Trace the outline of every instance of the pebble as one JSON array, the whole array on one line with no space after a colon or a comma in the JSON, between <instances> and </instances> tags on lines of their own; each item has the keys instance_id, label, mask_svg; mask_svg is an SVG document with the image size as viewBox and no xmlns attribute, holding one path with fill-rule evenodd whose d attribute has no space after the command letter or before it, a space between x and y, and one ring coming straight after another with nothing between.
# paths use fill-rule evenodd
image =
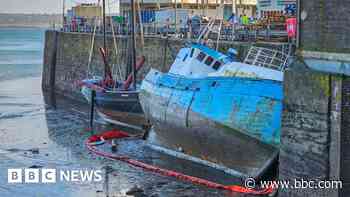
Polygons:
<instances>
[{"instance_id":1,"label":"pebble","mask_svg":"<svg viewBox=\"0 0 350 197\"><path fill-rule=\"evenodd\" d=\"M34 148L30 150L32 153L33 154L39 154L39 149L38 148Z\"/></svg>"},{"instance_id":2,"label":"pebble","mask_svg":"<svg viewBox=\"0 0 350 197\"><path fill-rule=\"evenodd\" d=\"M144 192L143 189L142 189L137 186L135 186L133 187L126 192L126 195L134 195L138 193L143 193Z\"/></svg>"},{"instance_id":3,"label":"pebble","mask_svg":"<svg viewBox=\"0 0 350 197\"><path fill-rule=\"evenodd\" d=\"M37 165L33 165L28 168L34 169L43 168L43 166Z\"/></svg>"}]
</instances>

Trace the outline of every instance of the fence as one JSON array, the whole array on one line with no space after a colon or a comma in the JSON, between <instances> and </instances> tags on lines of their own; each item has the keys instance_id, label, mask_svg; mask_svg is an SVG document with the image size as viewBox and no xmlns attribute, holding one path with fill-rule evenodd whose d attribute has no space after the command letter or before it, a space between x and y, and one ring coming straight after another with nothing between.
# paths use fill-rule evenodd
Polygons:
<instances>
[{"instance_id":1,"label":"fence","mask_svg":"<svg viewBox=\"0 0 350 197\"><path fill-rule=\"evenodd\" d=\"M224 25L221 30L220 40L233 41L256 41L260 40L271 41L277 40L278 41L287 41L288 36L286 31L280 30L272 30L268 27L259 29L241 25ZM187 25L178 24L175 29L175 24L162 24L153 22L151 23L146 23L142 25L144 35L160 35L175 36L185 38L191 37L196 38L201 30L208 24L206 23L202 23L195 27ZM66 24L60 31L67 32L92 33L94 29L94 26L90 24ZM130 24L122 23L113 24L114 31L116 35L127 35L131 34L131 28ZM106 27L106 34L112 34L112 25L108 24ZM103 34L103 29L101 25L96 27L96 34ZM139 33L141 29L138 23L136 27L136 32ZM212 37L211 37L213 39L217 39Z\"/></svg>"}]
</instances>

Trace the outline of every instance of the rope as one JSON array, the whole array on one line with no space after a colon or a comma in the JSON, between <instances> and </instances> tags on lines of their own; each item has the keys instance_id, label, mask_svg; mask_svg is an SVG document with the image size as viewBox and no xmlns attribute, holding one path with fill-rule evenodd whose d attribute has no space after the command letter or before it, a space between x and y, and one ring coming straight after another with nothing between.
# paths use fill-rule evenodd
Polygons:
<instances>
[{"instance_id":1,"label":"rope","mask_svg":"<svg viewBox=\"0 0 350 197\"><path fill-rule=\"evenodd\" d=\"M182 181L186 181L195 184L205 186L209 188L224 190L232 192L256 195L266 195L270 194L274 191L272 187L260 190L250 189L241 186L235 185L224 185L200 178L187 175L174 171L161 168L138 161L130 158L126 156L120 156L102 151L98 150L95 146L99 144L98 139L106 140L114 138L121 138L130 137L125 132L119 131L113 130L115 131L109 131L104 133L100 135L96 135L92 136L86 140L85 144L88 150L93 153L99 156L107 158L112 160L121 161L126 163L134 167L141 168L146 171L153 172L164 176L171 177L175 178Z\"/></svg>"},{"instance_id":2,"label":"rope","mask_svg":"<svg viewBox=\"0 0 350 197\"><path fill-rule=\"evenodd\" d=\"M101 22L100 18L96 19L95 20L94 28L91 41L91 46L89 54L88 65L88 69L87 76L88 78L91 72L91 64L93 52L95 40L97 26L97 22L99 27L100 26L100 22ZM99 4L100 0L99 2L98 0L98 6Z\"/></svg>"},{"instance_id":3,"label":"rope","mask_svg":"<svg viewBox=\"0 0 350 197\"><path fill-rule=\"evenodd\" d=\"M143 28L142 17L142 13L141 13L142 11L140 6L140 2L139 0L135 0L138 2L136 2L138 14L139 21L140 27L140 32L141 48L141 54L143 54L144 50L143 52L144 48L144 35Z\"/></svg>"},{"instance_id":4,"label":"rope","mask_svg":"<svg viewBox=\"0 0 350 197\"><path fill-rule=\"evenodd\" d=\"M112 30L113 41L115 50L116 60L118 56L118 53L117 42L115 33L113 20L111 16L110 18L110 22ZM120 80L118 81L122 80L122 75L121 71L120 66L117 65L117 70L118 68L116 79L116 81ZM111 6L109 1L107 1L109 12L111 13ZM115 64L113 64L112 68L112 72L114 72L115 66ZM115 82L113 89L117 88L116 87L116 84Z\"/></svg>"}]
</instances>

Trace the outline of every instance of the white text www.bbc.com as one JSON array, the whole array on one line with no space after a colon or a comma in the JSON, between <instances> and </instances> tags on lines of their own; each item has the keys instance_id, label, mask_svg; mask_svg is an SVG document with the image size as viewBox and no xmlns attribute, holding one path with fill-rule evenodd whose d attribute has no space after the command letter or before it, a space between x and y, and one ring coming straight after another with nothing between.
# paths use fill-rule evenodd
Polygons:
<instances>
[{"instance_id":1,"label":"white text www.bbc.com","mask_svg":"<svg viewBox=\"0 0 350 197\"><path fill-rule=\"evenodd\" d=\"M285 180L267 181L262 181L256 182L253 178L249 178L245 180L245 187L249 189L254 189L257 185L258 183L261 188L285 189L341 189L342 187L342 181L336 180L311 180L297 179L290 181Z\"/></svg>"}]
</instances>

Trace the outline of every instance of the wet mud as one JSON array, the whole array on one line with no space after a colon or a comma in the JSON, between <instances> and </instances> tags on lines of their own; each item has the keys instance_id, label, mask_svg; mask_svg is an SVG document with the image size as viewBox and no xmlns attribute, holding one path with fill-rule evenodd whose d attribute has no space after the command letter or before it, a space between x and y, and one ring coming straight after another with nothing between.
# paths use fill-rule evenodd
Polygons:
<instances>
[{"instance_id":1,"label":"wet mud","mask_svg":"<svg viewBox=\"0 0 350 197\"><path fill-rule=\"evenodd\" d=\"M89 152L83 143L92 133L89 129L89 105L81 103L77 103L49 93L41 93L41 78L35 77L26 78L0 82L0 196L4 197L25 196L33 197L42 196L94 196L98 197L103 196L147 196L154 197L217 196L238 197L246 195L211 189L144 171L141 169L132 167L124 163L99 157ZM166 168L205 178L209 177L216 181L227 183L237 184L242 181L233 177L228 177L220 172L211 169L191 162L175 158L153 150L147 145L147 141L137 140L124 140L118 141L118 154L125 155L144 162ZM53 184L7 184L7 170L11 168L51 168L61 170L83 169L102 170L104 179L100 182L64 182L58 181ZM105 123L96 116L94 133L116 127ZM105 146L107 152L109 147Z\"/></svg>"}]
</instances>

